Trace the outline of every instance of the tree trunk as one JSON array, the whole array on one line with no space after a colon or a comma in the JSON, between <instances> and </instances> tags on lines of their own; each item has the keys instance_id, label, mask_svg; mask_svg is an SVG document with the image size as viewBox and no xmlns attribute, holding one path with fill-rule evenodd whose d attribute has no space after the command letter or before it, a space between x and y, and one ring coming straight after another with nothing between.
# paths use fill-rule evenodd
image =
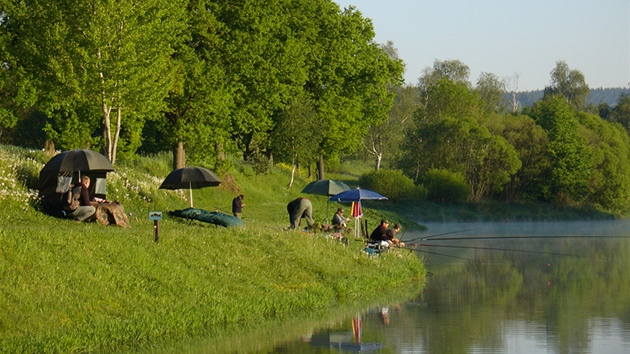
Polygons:
<instances>
[{"instance_id":1,"label":"tree trunk","mask_svg":"<svg viewBox=\"0 0 630 354\"><path fill-rule=\"evenodd\" d=\"M183 146L183 142L179 141L174 147L173 150L173 170L175 170L186 167L185 166L185 151Z\"/></svg>"},{"instance_id":2,"label":"tree trunk","mask_svg":"<svg viewBox=\"0 0 630 354\"><path fill-rule=\"evenodd\" d=\"M116 127L112 144L111 153L111 157L110 162L115 165L116 159L117 144L119 139L121 128L121 109L122 109L119 105L117 108L116 125Z\"/></svg>"},{"instance_id":3,"label":"tree trunk","mask_svg":"<svg viewBox=\"0 0 630 354\"><path fill-rule=\"evenodd\" d=\"M318 176L318 180L323 180L325 179L324 164L324 159L322 154L320 154L319 157L317 165Z\"/></svg>"},{"instance_id":4,"label":"tree trunk","mask_svg":"<svg viewBox=\"0 0 630 354\"><path fill-rule=\"evenodd\" d=\"M225 155L222 144L217 142L215 145L215 147L217 154L217 159L220 161L224 161L225 159Z\"/></svg>"},{"instance_id":5,"label":"tree trunk","mask_svg":"<svg viewBox=\"0 0 630 354\"><path fill-rule=\"evenodd\" d=\"M382 153L378 153L377 155L376 153L376 157L375 170L378 171L380 170L380 167L382 159Z\"/></svg>"},{"instance_id":6,"label":"tree trunk","mask_svg":"<svg viewBox=\"0 0 630 354\"><path fill-rule=\"evenodd\" d=\"M111 162L112 156L112 147L111 124L111 118L110 116L111 112L111 108L103 101L102 107L104 116L103 123L103 135L105 143L105 155L107 159Z\"/></svg>"},{"instance_id":7,"label":"tree trunk","mask_svg":"<svg viewBox=\"0 0 630 354\"><path fill-rule=\"evenodd\" d=\"M54 142L51 140L47 139L45 142L44 147L44 151L47 153L51 154L54 152L55 148Z\"/></svg>"}]
</instances>

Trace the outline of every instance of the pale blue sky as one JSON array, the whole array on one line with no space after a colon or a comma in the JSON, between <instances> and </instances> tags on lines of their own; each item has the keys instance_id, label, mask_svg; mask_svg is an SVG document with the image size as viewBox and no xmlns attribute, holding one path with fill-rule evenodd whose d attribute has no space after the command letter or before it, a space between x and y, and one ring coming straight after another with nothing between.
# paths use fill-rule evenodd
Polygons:
<instances>
[{"instance_id":1,"label":"pale blue sky","mask_svg":"<svg viewBox=\"0 0 630 354\"><path fill-rule=\"evenodd\" d=\"M407 83L416 84L424 69L432 66L435 60L460 60L471 69L470 81L475 83L481 72L493 73L502 78L512 78L518 73L518 91L542 89L550 83L550 73L555 67L557 61L564 60L571 69L581 70L590 88L609 87L628 87L630 80L630 0L388 0L333 0L343 8L353 4L365 17L372 19L376 34L375 39L378 43L393 42L406 66L405 79Z\"/></svg>"}]
</instances>

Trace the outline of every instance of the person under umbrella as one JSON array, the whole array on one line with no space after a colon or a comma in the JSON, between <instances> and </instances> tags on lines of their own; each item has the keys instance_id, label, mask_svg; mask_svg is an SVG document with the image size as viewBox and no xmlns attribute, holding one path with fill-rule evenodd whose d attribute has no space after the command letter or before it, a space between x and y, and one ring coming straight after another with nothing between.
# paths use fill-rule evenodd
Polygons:
<instances>
[{"instance_id":1,"label":"person under umbrella","mask_svg":"<svg viewBox=\"0 0 630 354\"><path fill-rule=\"evenodd\" d=\"M68 216L74 218L75 221L81 222L87 219L95 214L96 209L91 203L88 190L91 182L89 177L84 175L81 179L81 181L75 185L72 189L72 199L75 200L75 199L79 201L79 206L68 214Z\"/></svg>"},{"instance_id":2,"label":"person under umbrella","mask_svg":"<svg viewBox=\"0 0 630 354\"><path fill-rule=\"evenodd\" d=\"M332 219L332 224L335 229L335 230L339 230L345 228L347 222L351 219L344 217L343 212L344 214L344 212L342 208L338 208Z\"/></svg>"}]
</instances>

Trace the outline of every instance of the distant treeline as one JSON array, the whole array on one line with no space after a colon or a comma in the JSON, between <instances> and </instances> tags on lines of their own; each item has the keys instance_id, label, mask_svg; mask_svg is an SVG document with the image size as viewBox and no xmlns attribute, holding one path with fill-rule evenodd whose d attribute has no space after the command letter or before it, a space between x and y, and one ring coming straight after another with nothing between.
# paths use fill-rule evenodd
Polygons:
<instances>
[{"instance_id":1,"label":"distant treeline","mask_svg":"<svg viewBox=\"0 0 630 354\"><path fill-rule=\"evenodd\" d=\"M621 94L630 94L630 88L597 88L595 89L590 89L590 92L586 101L587 105L599 105L600 103L604 103L611 107L615 107ZM534 103L541 100L544 94L544 90L537 90L533 91L516 92L516 97L521 107L532 107ZM507 100L511 100L511 94L507 93L505 96Z\"/></svg>"}]
</instances>

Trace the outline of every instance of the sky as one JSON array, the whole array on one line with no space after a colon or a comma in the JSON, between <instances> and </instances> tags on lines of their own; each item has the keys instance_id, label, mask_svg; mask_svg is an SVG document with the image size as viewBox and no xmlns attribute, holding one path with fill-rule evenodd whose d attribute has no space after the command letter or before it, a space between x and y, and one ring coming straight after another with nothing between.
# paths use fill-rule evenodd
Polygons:
<instances>
[{"instance_id":1,"label":"sky","mask_svg":"<svg viewBox=\"0 0 630 354\"><path fill-rule=\"evenodd\" d=\"M416 85L424 69L432 67L435 60L459 60L470 68L470 81L474 84L482 72L495 74L501 79L507 79L509 89L519 91L541 90L550 84L551 72L559 61L565 61L569 68L581 72L590 88L628 87L630 83L630 0L374 0L334 0L342 9L352 5L366 18L371 19L375 30L375 42L382 43L392 41L406 67L404 76L406 83Z\"/></svg>"}]
</instances>

